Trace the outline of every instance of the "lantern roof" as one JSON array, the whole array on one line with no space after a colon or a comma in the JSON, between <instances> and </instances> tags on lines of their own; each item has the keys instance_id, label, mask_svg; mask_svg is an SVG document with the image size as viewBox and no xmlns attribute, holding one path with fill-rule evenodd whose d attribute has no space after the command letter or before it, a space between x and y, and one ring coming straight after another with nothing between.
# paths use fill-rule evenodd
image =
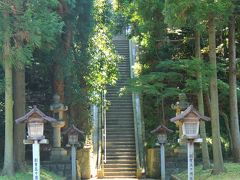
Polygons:
<instances>
[{"instance_id":1,"label":"lantern roof","mask_svg":"<svg viewBox=\"0 0 240 180\"><path fill-rule=\"evenodd\" d=\"M169 130L166 126L162 125L160 125L155 129L150 132L156 134L162 134L171 133L174 131L170 129Z\"/></svg>"},{"instance_id":2,"label":"lantern roof","mask_svg":"<svg viewBox=\"0 0 240 180\"><path fill-rule=\"evenodd\" d=\"M42 122L46 121L51 122L56 122L57 120L53 118L46 115L36 107L36 104L35 106L34 104L33 109L31 109L28 113L21 117L15 120L16 123L23 123L28 121L32 118L40 118L44 121Z\"/></svg>"},{"instance_id":3,"label":"lantern roof","mask_svg":"<svg viewBox=\"0 0 240 180\"><path fill-rule=\"evenodd\" d=\"M62 134L72 135L79 134L83 136L84 134L84 132L80 130L74 125L73 124L62 132L64 133Z\"/></svg>"},{"instance_id":4,"label":"lantern roof","mask_svg":"<svg viewBox=\"0 0 240 180\"><path fill-rule=\"evenodd\" d=\"M193 106L194 105L190 105L187 109L180 114L175 117L170 119L171 122L175 122L177 121L186 119L188 117L193 116L195 116L190 118L197 121L201 120L208 121L210 121L210 118L206 116L200 114Z\"/></svg>"}]
</instances>

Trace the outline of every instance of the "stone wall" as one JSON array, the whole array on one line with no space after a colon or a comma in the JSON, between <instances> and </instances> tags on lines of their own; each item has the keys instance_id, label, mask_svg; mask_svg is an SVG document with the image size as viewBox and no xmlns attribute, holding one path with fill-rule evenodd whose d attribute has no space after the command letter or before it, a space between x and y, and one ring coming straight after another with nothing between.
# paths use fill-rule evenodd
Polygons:
<instances>
[{"instance_id":1,"label":"stone wall","mask_svg":"<svg viewBox=\"0 0 240 180\"><path fill-rule=\"evenodd\" d=\"M90 149L88 148L83 148L85 149L81 149L77 150L77 174L78 178L76 179L89 179L91 178L91 174L90 155ZM42 161L41 163L41 167L48 170L53 172L61 176L66 177L67 180L70 179L71 179L71 162L70 157L69 155L69 160L61 161Z\"/></svg>"},{"instance_id":2,"label":"stone wall","mask_svg":"<svg viewBox=\"0 0 240 180\"><path fill-rule=\"evenodd\" d=\"M66 179L71 179L71 164L70 160L68 161L53 162L49 161L42 161L41 163L41 167L48 170L53 172L61 176L66 177Z\"/></svg>"}]
</instances>

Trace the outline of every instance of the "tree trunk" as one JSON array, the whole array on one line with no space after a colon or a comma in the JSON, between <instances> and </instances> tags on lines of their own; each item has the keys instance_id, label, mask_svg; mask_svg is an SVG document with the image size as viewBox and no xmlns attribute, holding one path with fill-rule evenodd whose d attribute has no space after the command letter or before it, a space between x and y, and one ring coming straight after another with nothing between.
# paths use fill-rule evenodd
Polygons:
<instances>
[{"instance_id":1,"label":"tree trunk","mask_svg":"<svg viewBox=\"0 0 240 180\"><path fill-rule=\"evenodd\" d=\"M218 174L224 171L224 165L223 161L221 145L220 136L219 112L218 96L217 75L216 53L216 44L215 19L213 15L214 14L209 14L208 26L209 44L209 56L210 64L213 69L213 72L210 78L210 96L211 100L210 104L211 110L211 115L212 133L213 153L213 169L212 173L214 174Z\"/></svg>"},{"instance_id":2,"label":"tree trunk","mask_svg":"<svg viewBox=\"0 0 240 180\"><path fill-rule=\"evenodd\" d=\"M25 114L25 106L26 102L25 97L25 70L24 65L21 65L21 66L14 69L14 75L13 79L14 83L14 87L13 91L14 97L14 119L21 117ZM24 171L26 170L25 153L25 145L23 144L23 140L25 137L25 124L15 124L14 127L14 155L15 165L15 169L20 171Z\"/></svg>"},{"instance_id":3,"label":"tree trunk","mask_svg":"<svg viewBox=\"0 0 240 180\"><path fill-rule=\"evenodd\" d=\"M210 164L208 148L206 138L206 132L205 123L206 122L202 121L200 123L200 134L203 140L202 145L202 155L203 165L203 169L208 169L210 168ZM202 81L202 76L200 70L197 74L197 77L200 82L199 85L199 91L197 95L198 103L198 109L201 114L204 115L204 103L203 98ZM195 57L199 59L201 59L201 55L200 38L200 34L197 30L195 33Z\"/></svg>"},{"instance_id":4,"label":"tree trunk","mask_svg":"<svg viewBox=\"0 0 240 180\"><path fill-rule=\"evenodd\" d=\"M237 72L236 65L236 54L235 35L235 18L233 14L230 18L229 29L229 78L229 94L230 114L230 119L231 135L233 143L232 146L233 147L232 152L234 161L239 162L240 162L240 142L239 123L238 113L237 90L237 85L236 76Z\"/></svg>"},{"instance_id":5,"label":"tree trunk","mask_svg":"<svg viewBox=\"0 0 240 180\"><path fill-rule=\"evenodd\" d=\"M65 92L64 85L64 70L65 72L64 64L67 58L69 51L71 47L72 41L72 26L71 19L69 19L69 15L70 11L67 3L63 0L59 0L59 5L58 12L64 21L65 25L65 30L60 39L59 40L59 46L56 50L54 57L54 61L53 68L54 78L53 83L54 93L58 94L62 103L64 102L64 90Z\"/></svg>"},{"instance_id":6,"label":"tree trunk","mask_svg":"<svg viewBox=\"0 0 240 180\"><path fill-rule=\"evenodd\" d=\"M227 115L227 114L222 111L220 111L220 116L222 116L223 117L226 128L229 138L230 142L230 146L231 150L234 148L232 147L233 145L232 141L231 132L229 125L229 119Z\"/></svg>"},{"instance_id":7,"label":"tree trunk","mask_svg":"<svg viewBox=\"0 0 240 180\"><path fill-rule=\"evenodd\" d=\"M9 58L10 54L10 46L9 35L10 31L9 26L9 18L8 13L4 13L4 22L3 27L5 31L4 37L3 52L3 59L5 74L5 137L4 158L4 162L3 167L2 174L10 176L14 174L14 170L13 151L13 93L12 72L12 65Z\"/></svg>"},{"instance_id":8,"label":"tree trunk","mask_svg":"<svg viewBox=\"0 0 240 180\"><path fill-rule=\"evenodd\" d=\"M53 83L54 93L60 96L60 100L63 104L64 100L64 79L63 68L61 64L61 62L57 62L58 61L62 61L60 60L59 59L63 58L61 57L57 57L56 55L56 59L58 59L58 60L55 60L55 63L53 65L53 76L54 78Z\"/></svg>"}]
</instances>

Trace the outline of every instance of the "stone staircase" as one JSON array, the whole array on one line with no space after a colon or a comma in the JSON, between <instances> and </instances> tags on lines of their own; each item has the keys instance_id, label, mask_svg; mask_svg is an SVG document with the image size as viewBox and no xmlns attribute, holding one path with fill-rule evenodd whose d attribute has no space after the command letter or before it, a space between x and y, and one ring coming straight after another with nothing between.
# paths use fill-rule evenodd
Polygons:
<instances>
[{"instance_id":1,"label":"stone staircase","mask_svg":"<svg viewBox=\"0 0 240 180\"><path fill-rule=\"evenodd\" d=\"M119 54L125 58L119 64L119 68L120 76L116 86L112 87L108 87L108 92L105 98L110 101L111 105L106 113L107 138L106 147L106 161L104 165L104 178L136 178L136 153L134 131L133 107L132 104L132 94L127 94L119 97L119 92L120 88L126 85L126 81L130 78L130 72L129 49L129 41L122 37L115 39L114 41L115 47Z\"/></svg>"}]
</instances>

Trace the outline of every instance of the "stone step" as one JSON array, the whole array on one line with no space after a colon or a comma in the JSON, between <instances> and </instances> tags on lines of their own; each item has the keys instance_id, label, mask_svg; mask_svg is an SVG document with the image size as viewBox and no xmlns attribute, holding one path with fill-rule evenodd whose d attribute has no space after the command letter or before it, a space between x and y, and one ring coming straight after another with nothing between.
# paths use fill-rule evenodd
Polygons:
<instances>
[{"instance_id":1,"label":"stone step","mask_svg":"<svg viewBox=\"0 0 240 180\"><path fill-rule=\"evenodd\" d=\"M104 168L136 168L136 164L132 163L134 164L125 163L127 164L119 164L121 163L116 164L112 164L106 163L108 164L104 164Z\"/></svg>"},{"instance_id":2,"label":"stone step","mask_svg":"<svg viewBox=\"0 0 240 180\"><path fill-rule=\"evenodd\" d=\"M136 159L107 159L106 163L109 164L107 163L112 164L136 164Z\"/></svg>"},{"instance_id":3,"label":"stone step","mask_svg":"<svg viewBox=\"0 0 240 180\"><path fill-rule=\"evenodd\" d=\"M111 123L117 123L115 124L119 123L117 124L127 123L134 124L134 122L129 121L132 119L123 119L122 117L120 118L121 117L116 117L109 119L109 115L107 118L110 120L106 122L108 123L106 124ZM120 120L122 121L119 121Z\"/></svg>"},{"instance_id":4,"label":"stone step","mask_svg":"<svg viewBox=\"0 0 240 180\"><path fill-rule=\"evenodd\" d=\"M136 160L136 159L135 155L112 155L114 156L110 155L107 155L107 160L127 160L125 161L132 160Z\"/></svg>"},{"instance_id":5,"label":"stone step","mask_svg":"<svg viewBox=\"0 0 240 180\"><path fill-rule=\"evenodd\" d=\"M125 139L126 137L126 139L131 138L135 138L135 136L134 132L132 133L124 134L123 133L120 137L118 133L114 134L115 133L111 133L107 134L107 138L117 138L115 139L121 138Z\"/></svg>"},{"instance_id":6,"label":"stone step","mask_svg":"<svg viewBox=\"0 0 240 180\"><path fill-rule=\"evenodd\" d=\"M126 120L124 124L124 122L120 124L121 123L117 124L111 124L107 123L107 128L133 128L133 123L129 122L127 124Z\"/></svg>"},{"instance_id":7,"label":"stone step","mask_svg":"<svg viewBox=\"0 0 240 180\"><path fill-rule=\"evenodd\" d=\"M127 148L125 149L130 148L135 148L135 144L116 144L115 143L114 148L119 149L120 149ZM111 147L113 146L108 146L107 144L107 149L113 148Z\"/></svg>"},{"instance_id":8,"label":"stone step","mask_svg":"<svg viewBox=\"0 0 240 180\"><path fill-rule=\"evenodd\" d=\"M107 136L107 142L115 142L113 141L117 142L115 141L124 142L128 142L126 143L131 142L135 142L135 140L134 136L129 137L125 138L127 137L120 137L116 138L108 137L108 134Z\"/></svg>"},{"instance_id":9,"label":"stone step","mask_svg":"<svg viewBox=\"0 0 240 180\"><path fill-rule=\"evenodd\" d=\"M135 145L135 141L117 141L119 142L112 140L108 140L106 144L108 148L110 146L127 145Z\"/></svg>"},{"instance_id":10,"label":"stone step","mask_svg":"<svg viewBox=\"0 0 240 180\"><path fill-rule=\"evenodd\" d=\"M121 122L123 123L116 121L112 120L108 122L107 123L107 128L110 127L114 126L115 127L119 127L117 128L122 127L134 127L134 123L132 122L127 121Z\"/></svg>"},{"instance_id":11,"label":"stone step","mask_svg":"<svg viewBox=\"0 0 240 180\"><path fill-rule=\"evenodd\" d=\"M129 171L127 172L132 171L136 172L136 167L108 167L104 166L104 173L107 172L117 172L115 171L120 172L124 172Z\"/></svg>"},{"instance_id":12,"label":"stone step","mask_svg":"<svg viewBox=\"0 0 240 180\"><path fill-rule=\"evenodd\" d=\"M116 116L121 116L122 121L127 121L131 119L133 119L133 115L123 115L120 113L121 114L110 115L112 114L107 114L107 119L108 117L109 121L117 121L116 118Z\"/></svg>"},{"instance_id":13,"label":"stone step","mask_svg":"<svg viewBox=\"0 0 240 180\"><path fill-rule=\"evenodd\" d=\"M120 178L125 178L123 177L127 178L131 177L132 178L136 177L136 171L119 171L115 172L104 172L104 177L113 178L117 178L115 177Z\"/></svg>"},{"instance_id":14,"label":"stone step","mask_svg":"<svg viewBox=\"0 0 240 180\"><path fill-rule=\"evenodd\" d=\"M113 128L107 128L107 133L110 134L116 134L118 132L126 133L130 133L130 135L132 131L134 134L134 128L123 128L119 129Z\"/></svg>"},{"instance_id":15,"label":"stone step","mask_svg":"<svg viewBox=\"0 0 240 180\"><path fill-rule=\"evenodd\" d=\"M107 176L107 175L103 178L106 179L110 179L108 180L112 179L110 180L114 179L118 180L116 179L120 180L123 179L121 180L125 179L123 180L127 179L125 180L131 180L132 178L132 180L136 179L136 175L130 176Z\"/></svg>"},{"instance_id":16,"label":"stone step","mask_svg":"<svg viewBox=\"0 0 240 180\"><path fill-rule=\"evenodd\" d=\"M133 119L133 115L130 115L126 116L121 114L117 114L115 115L121 116L122 123L125 123L125 121L127 125L129 122L126 122L126 121L130 121L128 120ZM107 118L110 120L108 121L113 123L118 121L117 118L116 118L112 115L107 115ZM130 126L128 126L134 128L134 126L132 125Z\"/></svg>"},{"instance_id":17,"label":"stone step","mask_svg":"<svg viewBox=\"0 0 240 180\"><path fill-rule=\"evenodd\" d=\"M116 118L118 117L111 119L110 121L110 118L108 122L107 120L107 126L108 124L111 125L111 124L114 125L123 124L127 124L132 125L133 128L134 126L134 122L130 119L122 119L122 117L118 118L120 117ZM120 118L121 121L119 121Z\"/></svg>"},{"instance_id":18,"label":"stone step","mask_svg":"<svg viewBox=\"0 0 240 180\"><path fill-rule=\"evenodd\" d=\"M135 136L134 135L134 131L129 131L126 133L127 132L117 131L107 131L107 136L110 135L116 135L120 136L124 134L131 135Z\"/></svg>"},{"instance_id":19,"label":"stone step","mask_svg":"<svg viewBox=\"0 0 240 180\"><path fill-rule=\"evenodd\" d=\"M136 154L136 152L135 151L131 151L119 152L115 150L108 150L108 148L106 152L108 153L105 155L110 156L122 156L120 155L129 156L130 155L131 156L135 156Z\"/></svg>"},{"instance_id":20,"label":"stone step","mask_svg":"<svg viewBox=\"0 0 240 180\"><path fill-rule=\"evenodd\" d=\"M121 154L119 155L123 154L127 154L125 155L131 154L132 155L136 154L136 152L135 148L123 148L125 149L121 148L123 149L119 148L114 149L112 148L110 149L109 147L106 152L110 154L108 155L115 154L113 155L118 154L116 155Z\"/></svg>"}]
</instances>

